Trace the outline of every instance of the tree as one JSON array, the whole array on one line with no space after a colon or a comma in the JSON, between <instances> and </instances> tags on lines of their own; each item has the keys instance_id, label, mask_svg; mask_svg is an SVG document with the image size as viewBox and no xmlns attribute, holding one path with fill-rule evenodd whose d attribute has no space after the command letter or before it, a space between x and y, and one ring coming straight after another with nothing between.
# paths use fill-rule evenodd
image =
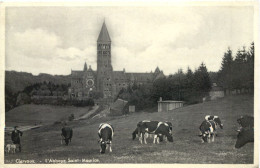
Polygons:
<instances>
[{"instance_id":1,"label":"tree","mask_svg":"<svg viewBox=\"0 0 260 168\"><path fill-rule=\"evenodd\" d=\"M191 69L188 67L187 69L187 73L185 74L184 87L184 89L185 87L187 91L192 91L193 85L192 87L193 83L193 80L194 76L193 78L194 75Z\"/></svg>"},{"instance_id":2,"label":"tree","mask_svg":"<svg viewBox=\"0 0 260 168\"><path fill-rule=\"evenodd\" d=\"M211 81L205 64L203 63L201 63L200 67L195 71L194 76L194 80L193 89L199 92L201 94L199 95L205 96L205 94L206 94L210 91L211 87Z\"/></svg>"},{"instance_id":3,"label":"tree","mask_svg":"<svg viewBox=\"0 0 260 168\"><path fill-rule=\"evenodd\" d=\"M232 72L233 66L232 68L233 64L233 61L232 52L229 47L226 53L225 51L223 58L222 57L221 69L219 70L218 77L218 82L223 88L227 89L231 89L232 87L233 74Z\"/></svg>"},{"instance_id":4,"label":"tree","mask_svg":"<svg viewBox=\"0 0 260 168\"><path fill-rule=\"evenodd\" d=\"M247 62L246 57L247 59L247 53L245 49L245 47L242 48L244 49L237 51L236 56L234 61L232 77L233 77L232 83L232 87L233 89L242 90L240 89L245 88L246 82L247 80L248 82L248 69Z\"/></svg>"},{"instance_id":5,"label":"tree","mask_svg":"<svg viewBox=\"0 0 260 168\"><path fill-rule=\"evenodd\" d=\"M248 84L249 89L253 90L254 88L254 42L252 42L249 50L247 54L247 58L248 72L248 78L249 76L248 81L249 79Z\"/></svg>"}]
</instances>

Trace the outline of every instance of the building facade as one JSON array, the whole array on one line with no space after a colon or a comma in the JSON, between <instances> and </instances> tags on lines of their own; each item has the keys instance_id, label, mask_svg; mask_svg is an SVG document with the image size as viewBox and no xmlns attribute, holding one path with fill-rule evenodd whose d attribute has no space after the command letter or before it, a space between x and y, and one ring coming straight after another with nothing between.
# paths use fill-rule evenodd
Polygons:
<instances>
[{"instance_id":1,"label":"building facade","mask_svg":"<svg viewBox=\"0 0 260 168\"><path fill-rule=\"evenodd\" d=\"M71 70L71 86L69 89L69 93L70 98L82 99L94 97L92 96L100 93L100 97L107 99L113 99L118 93L122 88L126 88L135 84L138 85L148 84L152 84L154 80L156 80L164 76L163 72L157 67L154 72L146 73L127 73L124 68L123 71L113 71L113 68L111 58L112 57L111 52L111 44L112 42L109 35L105 22L104 22L101 29L99 36L97 40L97 71L92 71L91 66L87 67L87 63L85 63L82 71Z\"/></svg>"}]
</instances>

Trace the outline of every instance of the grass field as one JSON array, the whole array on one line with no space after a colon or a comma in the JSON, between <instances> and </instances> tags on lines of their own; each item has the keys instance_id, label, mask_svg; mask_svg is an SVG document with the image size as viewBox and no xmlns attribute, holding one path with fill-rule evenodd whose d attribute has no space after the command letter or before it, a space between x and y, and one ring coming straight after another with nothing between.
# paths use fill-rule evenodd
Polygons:
<instances>
[{"instance_id":1,"label":"grass field","mask_svg":"<svg viewBox=\"0 0 260 168\"><path fill-rule=\"evenodd\" d=\"M67 120L70 115L74 114L75 118L77 118L85 114L89 111L89 107L83 107L63 106L44 105L26 104L13 109L7 112L5 117L7 118L5 120L6 126L23 125L31 125L38 124L40 123L44 125L47 124L52 124L57 121Z\"/></svg>"},{"instance_id":2,"label":"grass field","mask_svg":"<svg viewBox=\"0 0 260 168\"><path fill-rule=\"evenodd\" d=\"M242 115L253 115L253 95L243 95L234 97L228 97L218 100L184 107L170 112L158 113L151 113L143 112L125 116L96 119L74 121L69 123L74 131L72 142L69 146L64 146L60 144L60 135L61 125L57 124L48 125L34 130L26 131L22 137L23 151L20 153L5 155L5 163L15 163L16 159L34 160L37 163L49 163L50 159L56 159L57 162L67 162L72 159L78 163L82 163L81 159L92 160L101 163L202 163L219 163L248 164L253 163L254 143L249 143L240 149L234 149L237 132L236 133L237 124L236 119ZM173 133L174 143L167 143L163 142L159 144L153 144L150 138L147 145L141 145L139 141L131 139L131 134L136 127L137 122L145 119L150 120L171 121L173 125ZM201 143L200 137L197 136L199 132L199 126L207 114L212 115L217 115L221 118L224 125L224 129L219 131L214 143ZM112 146L113 152L102 155L99 152L99 148L97 132L98 127L101 122L109 122L115 127L115 133ZM7 135L5 139L11 139Z\"/></svg>"}]
</instances>

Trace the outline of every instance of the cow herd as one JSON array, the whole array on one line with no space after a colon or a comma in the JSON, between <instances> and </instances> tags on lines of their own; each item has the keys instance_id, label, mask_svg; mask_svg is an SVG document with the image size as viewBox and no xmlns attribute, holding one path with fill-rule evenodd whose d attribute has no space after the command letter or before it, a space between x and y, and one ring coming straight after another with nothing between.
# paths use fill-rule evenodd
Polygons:
<instances>
[{"instance_id":1,"label":"cow herd","mask_svg":"<svg viewBox=\"0 0 260 168\"><path fill-rule=\"evenodd\" d=\"M138 135L141 144L147 144L146 138L153 136L153 142L154 144L162 142L163 140L173 142L172 128L172 123L167 121L166 122L158 121L143 120L137 123L137 128L133 131L132 136L133 141ZM245 115L240 117L237 121L240 126L238 130L237 140L234 148L239 148L243 146L249 142L254 142L254 118L250 116ZM199 126L201 141L203 143L208 142L206 143L214 142L215 136L217 136L217 127L223 129L223 125L219 117L215 116L207 115L201 125ZM114 129L112 125L108 123L103 123L99 125L98 132L99 139L98 142L100 145L100 154L104 154L107 148L112 152L112 141L114 133ZM69 127L66 126L62 128L62 142L64 139L66 146L71 142L73 130Z\"/></svg>"}]
</instances>

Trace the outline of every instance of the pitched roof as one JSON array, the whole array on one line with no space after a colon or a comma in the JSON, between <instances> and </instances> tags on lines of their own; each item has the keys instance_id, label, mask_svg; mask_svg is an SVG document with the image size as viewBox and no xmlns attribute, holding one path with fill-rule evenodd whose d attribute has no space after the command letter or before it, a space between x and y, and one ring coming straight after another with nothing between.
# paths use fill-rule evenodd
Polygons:
<instances>
[{"instance_id":1,"label":"pitched roof","mask_svg":"<svg viewBox=\"0 0 260 168\"><path fill-rule=\"evenodd\" d=\"M72 70L71 73L71 77L82 78L83 76L83 71L76 71Z\"/></svg>"},{"instance_id":2,"label":"pitched roof","mask_svg":"<svg viewBox=\"0 0 260 168\"><path fill-rule=\"evenodd\" d=\"M141 81L152 81L153 79L153 74L151 73L126 73L126 74L130 80L131 79L134 78L134 80Z\"/></svg>"},{"instance_id":3,"label":"pitched roof","mask_svg":"<svg viewBox=\"0 0 260 168\"><path fill-rule=\"evenodd\" d=\"M106 25L104 21L99 35L99 36L97 41L100 42L111 42L111 41Z\"/></svg>"},{"instance_id":4,"label":"pitched roof","mask_svg":"<svg viewBox=\"0 0 260 168\"><path fill-rule=\"evenodd\" d=\"M113 74L114 72L114 77L117 83L117 80L126 80L126 76L124 72L125 71L114 71Z\"/></svg>"}]
</instances>

